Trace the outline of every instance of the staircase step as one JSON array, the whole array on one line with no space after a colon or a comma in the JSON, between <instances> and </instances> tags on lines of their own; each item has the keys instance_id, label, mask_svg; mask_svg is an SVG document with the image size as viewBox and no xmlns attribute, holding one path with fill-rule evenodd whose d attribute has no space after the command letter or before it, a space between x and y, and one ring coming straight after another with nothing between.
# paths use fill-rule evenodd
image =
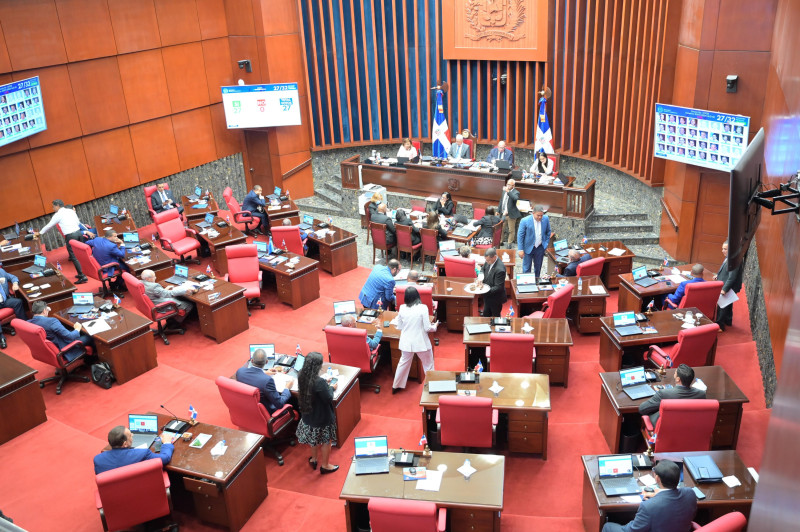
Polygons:
<instances>
[{"instance_id":1,"label":"staircase step","mask_svg":"<svg viewBox=\"0 0 800 532\"><path fill-rule=\"evenodd\" d=\"M337 216L343 216L344 212L340 203L335 204L328 200L316 195L311 197L295 200L295 202L303 213Z\"/></svg>"},{"instance_id":2,"label":"staircase step","mask_svg":"<svg viewBox=\"0 0 800 532\"><path fill-rule=\"evenodd\" d=\"M668 259L668 264L670 267L684 265L683 261L677 261L658 245L631 244L627 246L636 256L633 262L648 265L659 266L663 265L664 258Z\"/></svg>"},{"instance_id":3,"label":"staircase step","mask_svg":"<svg viewBox=\"0 0 800 532\"><path fill-rule=\"evenodd\" d=\"M605 233L601 235L597 235L590 233L586 234L590 241L595 240L618 240L622 242L627 246L634 245L645 245L658 244L659 240L659 235L653 232L637 233L620 232L616 233ZM663 255L660 259L663 260Z\"/></svg>"},{"instance_id":4,"label":"staircase step","mask_svg":"<svg viewBox=\"0 0 800 532\"><path fill-rule=\"evenodd\" d=\"M642 221L646 222L651 219L647 213L635 213L613 214L606 214L595 212L592 217L592 222L626 221Z\"/></svg>"},{"instance_id":5,"label":"staircase step","mask_svg":"<svg viewBox=\"0 0 800 532\"><path fill-rule=\"evenodd\" d=\"M601 235L611 233L618 233L622 232L627 233L641 233L654 232L656 227L643 223L621 221L616 222L605 222L600 224L592 222L587 229L587 233Z\"/></svg>"}]
</instances>

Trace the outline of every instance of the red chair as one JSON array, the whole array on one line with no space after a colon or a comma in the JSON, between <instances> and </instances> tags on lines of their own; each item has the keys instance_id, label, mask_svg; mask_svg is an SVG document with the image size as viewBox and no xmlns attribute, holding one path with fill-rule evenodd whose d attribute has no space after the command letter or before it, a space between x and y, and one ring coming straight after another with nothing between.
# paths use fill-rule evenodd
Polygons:
<instances>
[{"instance_id":1,"label":"red chair","mask_svg":"<svg viewBox=\"0 0 800 532\"><path fill-rule=\"evenodd\" d=\"M476 261L470 258L466 258L459 256L446 256L444 259L444 264L445 276L451 277L477 278L476 267Z\"/></svg>"},{"instance_id":2,"label":"red chair","mask_svg":"<svg viewBox=\"0 0 800 532\"><path fill-rule=\"evenodd\" d=\"M231 187L226 187L223 192L223 197L229 210L233 217L233 222L237 224L237 228L241 229L246 234L253 236L253 229L258 227L260 223L260 220L252 215L251 211L242 211L239 202L233 197L233 193Z\"/></svg>"},{"instance_id":3,"label":"red chair","mask_svg":"<svg viewBox=\"0 0 800 532\"><path fill-rule=\"evenodd\" d=\"M432 299L432 292L433 290L431 286L407 285L403 286L396 286L395 290L396 304L397 308L404 304L405 291L408 286L413 286L418 291L421 302L427 306L429 314L435 317L438 309L438 302Z\"/></svg>"},{"instance_id":4,"label":"red chair","mask_svg":"<svg viewBox=\"0 0 800 532\"><path fill-rule=\"evenodd\" d=\"M226 255L229 273L225 275L225 280L238 285L245 289L244 295L247 300L247 306L258 306L264 310L265 304L260 302L262 273L259 267L258 252L255 244L243 244L239 245L228 246L224 248Z\"/></svg>"},{"instance_id":5,"label":"red chair","mask_svg":"<svg viewBox=\"0 0 800 532\"><path fill-rule=\"evenodd\" d=\"M170 343L166 336L168 334L178 334L183 335L186 329L180 328L165 328L162 321L179 316L185 316L185 311L178 308L176 304L172 302L165 302L155 305L152 301L145 293L144 283L129 273L123 272L122 277L130 294L132 295L138 311L147 318L153 320L157 325L157 330L152 332L155 335L159 335L167 346Z\"/></svg>"},{"instance_id":6,"label":"red chair","mask_svg":"<svg viewBox=\"0 0 800 532\"><path fill-rule=\"evenodd\" d=\"M747 525L747 520L743 513L737 512L730 512L718 518L704 526L701 526L693 522L693 530L697 531L712 532L740 532L744 530Z\"/></svg>"},{"instance_id":7,"label":"red chair","mask_svg":"<svg viewBox=\"0 0 800 532\"><path fill-rule=\"evenodd\" d=\"M427 200L411 199L410 201L411 211L414 212L422 212L422 213L426 212L427 206Z\"/></svg>"},{"instance_id":8,"label":"red chair","mask_svg":"<svg viewBox=\"0 0 800 532\"><path fill-rule=\"evenodd\" d=\"M266 408L260 401L260 392L257 388L223 376L218 376L215 381L223 401L228 408L231 422L241 430L263 435L267 438L263 449L272 451L281 467L284 463L283 457L273 445L287 440L290 446L296 445L293 426L295 421L299 420L299 415L290 404L286 404L271 415Z\"/></svg>"},{"instance_id":9,"label":"red chair","mask_svg":"<svg viewBox=\"0 0 800 532\"><path fill-rule=\"evenodd\" d=\"M489 204L473 202L473 219L479 220L485 215L485 211Z\"/></svg>"},{"instance_id":10,"label":"red chair","mask_svg":"<svg viewBox=\"0 0 800 532\"><path fill-rule=\"evenodd\" d=\"M469 147L469 155L472 160L474 160L475 156L474 143L472 139L464 139L464 143L468 145Z\"/></svg>"},{"instance_id":11,"label":"red chair","mask_svg":"<svg viewBox=\"0 0 800 532\"><path fill-rule=\"evenodd\" d=\"M486 349L486 357L490 364L489 371L505 373L532 373L536 354L534 344L534 334L490 333L490 344Z\"/></svg>"},{"instance_id":12,"label":"red chair","mask_svg":"<svg viewBox=\"0 0 800 532\"><path fill-rule=\"evenodd\" d=\"M558 154L553 153L551 154L547 154L547 156L553 163L553 177L557 177L558 175L560 164L560 155Z\"/></svg>"},{"instance_id":13,"label":"red chair","mask_svg":"<svg viewBox=\"0 0 800 532\"><path fill-rule=\"evenodd\" d=\"M84 382L89 382L89 377L81 376L74 374L70 370L83 363L85 357L92 354L92 348L77 340L69 344L59 351L55 344L47 339L45 330L39 326L23 320L13 319L11 323L30 350L31 354L34 359L54 367L55 376L39 380L39 385L42 389L46 382L57 381L56 394L60 396L65 380L74 380ZM70 360L66 356L67 352L76 347L82 347L82 352Z\"/></svg>"},{"instance_id":14,"label":"red chair","mask_svg":"<svg viewBox=\"0 0 800 532\"><path fill-rule=\"evenodd\" d=\"M439 252L438 241L438 231L435 229L420 228L420 233L422 242L421 259L421 268L423 271L428 257L434 257L434 262Z\"/></svg>"},{"instance_id":15,"label":"red chair","mask_svg":"<svg viewBox=\"0 0 800 532\"><path fill-rule=\"evenodd\" d=\"M154 221L159 237L162 249L176 254L180 257L179 262L183 263L190 262L200 264L199 259L189 259L185 257L187 254L200 248L200 244L196 237L196 231L184 226L177 209L169 209L155 214Z\"/></svg>"},{"instance_id":16,"label":"red chair","mask_svg":"<svg viewBox=\"0 0 800 532\"><path fill-rule=\"evenodd\" d=\"M375 258L376 250L378 249L382 250L387 257L392 249L395 247L395 244L388 244L386 237L386 225L373 222L369 222L369 231L371 234L373 242L373 265L375 262Z\"/></svg>"},{"instance_id":17,"label":"red chair","mask_svg":"<svg viewBox=\"0 0 800 532\"><path fill-rule=\"evenodd\" d=\"M112 262L101 266L93 256L93 249L88 245L79 241L74 240L70 243L74 253L80 264L83 271L90 277L102 283L102 291L95 294L103 297L107 297L112 293L111 282L120 278L122 271L119 262ZM119 297L124 297L120 294Z\"/></svg>"},{"instance_id":18,"label":"red chair","mask_svg":"<svg viewBox=\"0 0 800 532\"><path fill-rule=\"evenodd\" d=\"M658 367L671 368L683 363L693 367L705 366L708 354L716 339L720 329L719 325L714 323L688 329L682 329L678 335L678 343L665 349L653 344L644 355L644 360L649 360Z\"/></svg>"},{"instance_id":19,"label":"red chair","mask_svg":"<svg viewBox=\"0 0 800 532\"><path fill-rule=\"evenodd\" d=\"M566 318L566 313L571 300L573 285L567 284L549 295L542 311L537 311L525 317L530 318Z\"/></svg>"},{"instance_id":20,"label":"red chair","mask_svg":"<svg viewBox=\"0 0 800 532\"><path fill-rule=\"evenodd\" d=\"M710 399L663 399L660 404L658 421L654 428L648 415L642 415L644 424L643 435L648 444L648 448L653 447L653 452L679 452L706 451L710 449L712 434L716 424L719 407L719 401Z\"/></svg>"},{"instance_id":21,"label":"red chair","mask_svg":"<svg viewBox=\"0 0 800 532\"><path fill-rule=\"evenodd\" d=\"M396 234L396 240L397 238L396 246L399 253L410 253L410 263L413 264L415 254L421 254L422 243L421 242L415 245L412 244L412 236L413 228L410 226L395 224Z\"/></svg>"},{"instance_id":22,"label":"red chair","mask_svg":"<svg viewBox=\"0 0 800 532\"><path fill-rule=\"evenodd\" d=\"M447 513L445 508L437 509L435 502L377 497L371 497L368 504L369 519L372 532L404 532L408 531L421 532L444 532L446 527Z\"/></svg>"},{"instance_id":23,"label":"red chair","mask_svg":"<svg viewBox=\"0 0 800 532\"><path fill-rule=\"evenodd\" d=\"M576 276L601 276L605 260L604 256L597 258L591 259L579 264L576 269Z\"/></svg>"},{"instance_id":24,"label":"red chair","mask_svg":"<svg viewBox=\"0 0 800 532\"><path fill-rule=\"evenodd\" d=\"M326 326L324 330L328 347L330 362L358 368L364 373L374 373L380 360L379 346L371 351L366 341L367 333L365 329L335 326ZM366 383L360 379L360 386L373 388L375 393L380 393L380 385Z\"/></svg>"},{"instance_id":25,"label":"red chair","mask_svg":"<svg viewBox=\"0 0 800 532\"><path fill-rule=\"evenodd\" d=\"M15 319L15 314L13 309L8 308L0 308L0 325L1 329L0 334L7 333L12 336L16 335L16 331L10 324L13 319Z\"/></svg>"},{"instance_id":26,"label":"red chair","mask_svg":"<svg viewBox=\"0 0 800 532\"><path fill-rule=\"evenodd\" d=\"M498 248L501 242L503 222L501 221L496 224L493 227L492 242L492 246L486 245L479 245L473 246L477 249L488 249L489 247L493 247Z\"/></svg>"},{"instance_id":27,"label":"red chair","mask_svg":"<svg viewBox=\"0 0 800 532\"><path fill-rule=\"evenodd\" d=\"M423 145L422 145L421 141L412 141L412 146L417 149L418 156L422 156L423 155L422 150Z\"/></svg>"},{"instance_id":28,"label":"red chair","mask_svg":"<svg viewBox=\"0 0 800 532\"><path fill-rule=\"evenodd\" d=\"M273 245L283 249L284 249L284 243L287 250L300 256L305 256L300 230L297 226L276 226L271 228L271 232L273 240Z\"/></svg>"},{"instance_id":29,"label":"red chair","mask_svg":"<svg viewBox=\"0 0 800 532\"><path fill-rule=\"evenodd\" d=\"M163 469L161 459L154 458L118 468L96 475L96 503L105 531L128 530L140 524L172 514L172 506L169 476Z\"/></svg>"},{"instance_id":30,"label":"red chair","mask_svg":"<svg viewBox=\"0 0 800 532\"><path fill-rule=\"evenodd\" d=\"M684 296L679 304L678 308L696 308L712 321L715 320L716 306L723 285L723 281L709 281L705 282L695 282L686 285Z\"/></svg>"},{"instance_id":31,"label":"red chair","mask_svg":"<svg viewBox=\"0 0 800 532\"><path fill-rule=\"evenodd\" d=\"M151 197L157 190L157 185L150 186L144 186L144 192L146 200L149 215L154 222L156 213L152 206L152 201ZM168 184L164 188L169 189Z\"/></svg>"},{"instance_id":32,"label":"red chair","mask_svg":"<svg viewBox=\"0 0 800 532\"><path fill-rule=\"evenodd\" d=\"M499 417L498 410L492 408L492 398L483 397L450 395L441 395L439 399L439 407L436 414L437 431L440 436L440 444L444 446L473 447L489 448L493 446L497 424Z\"/></svg>"}]
</instances>

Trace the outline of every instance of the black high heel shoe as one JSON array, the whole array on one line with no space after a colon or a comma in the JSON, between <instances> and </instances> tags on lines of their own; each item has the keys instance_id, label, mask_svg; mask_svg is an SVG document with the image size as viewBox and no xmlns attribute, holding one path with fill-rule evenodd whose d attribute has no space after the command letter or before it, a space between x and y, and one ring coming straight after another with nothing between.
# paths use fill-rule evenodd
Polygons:
<instances>
[{"instance_id":1,"label":"black high heel shoe","mask_svg":"<svg viewBox=\"0 0 800 532\"><path fill-rule=\"evenodd\" d=\"M332 469L326 469L322 467L320 467L320 473L321 475L333 473L339 469L339 465L335 465Z\"/></svg>"},{"instance_id":2,"label":"black high heel shoe","mask_svg":"<svg viewBox=\"0 0 800 532\"><path fill-rule=\"evenodd\" d=\"M312 469L312 470L316 470L317 468L317 461L314 461L312 457L310 457L308 461L309 465Z\"/></svg>"}]
</instances>

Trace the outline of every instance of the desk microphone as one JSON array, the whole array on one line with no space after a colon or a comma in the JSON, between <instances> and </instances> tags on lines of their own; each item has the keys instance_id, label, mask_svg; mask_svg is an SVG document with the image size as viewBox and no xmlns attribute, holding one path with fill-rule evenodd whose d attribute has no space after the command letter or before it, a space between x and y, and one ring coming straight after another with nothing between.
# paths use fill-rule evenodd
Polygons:
<instances>
[{"instance_id":1,"label":"desk microphone","mask_svg":"<svg viewBox=\"0 0 800 532\"><path fill-rule=\"evenodd\" d=\"M162 431L163 430L180 434L184 432L188 427L188 423L180 420L172 411L168 409L165 405L162 404L159 406L173 416L173 419L171 420L162 427Z\"/></svg>"}]
</instances>

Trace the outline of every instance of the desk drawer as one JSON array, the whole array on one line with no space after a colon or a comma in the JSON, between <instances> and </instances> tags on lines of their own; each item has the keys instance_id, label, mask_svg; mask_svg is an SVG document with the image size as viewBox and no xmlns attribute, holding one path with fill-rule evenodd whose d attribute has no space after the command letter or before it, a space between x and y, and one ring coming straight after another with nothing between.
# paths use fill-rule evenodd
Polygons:
<instances>
[{"instance_id":1,"label":"desk drawer","mask_svg":"<svg viewBox=\"0 0 800 532\"><path fill-rule=\"evenodd\" d=\"M494 512L490 511L482 511L462 509L454 509L448 508L448 512L450 519L450 530L457 531L490 531L494 530Z\"/></svg>"},{"instance_id":2,"label":"desk drawer","mask_svg":"<svg viewBox=\"0 0 800 532\"><path fill-rule=\"evenodd\" d=\"M453 315L448 310L448 315L446 319L446 323L448 330L463 330L464 324L463 326L465 316L461 315Z\"/></svg>"},{"instance_id":3,"label":"desk drawer","mask_svg":"<svg viewBox=\"0 0 800 532\"><path fill-rule=\"evenodd\" d=\"M721 403L719 406L718 415L718 419L720 419L724 416L733 416L734 418L738 417L739 411L742 406L740 403Z\"/></svg>"},{"instance_id":4,"label":"desk drawer","mask_svg":"<svg viewBox=\"0 0 800 532\"><path fill-rule=\"evenodd\" d=\"M471 308L473 300L460 298L458 299L448 299L447 302L448 310L452 309L452 311L458 310L460 312L468 313Z\"/></svg>"},{"instance_id":5,"label":"desk drawer","mask_svg":"<svg viewBox=\"0 0 800 532\"><path fill-rule=\"evenodd\" d=\"M219 485L215 483L199 479L188 477L183 477L183 483L186 490L194 494L201 494L206 496L217 497L220 495Z\"/></svg>"},{"instance_id":6,"label":"desk drawer","mask_svg":"<svg viewBox=\"0 0 800 532\"><path fill-rule=\"evenodd\" d=\"M544 422L532 421L509 421L508 429L510 432L521 433L539 433L543 432L544 426Z\"/></svg>"},{"instance_id":7,"label":"desk drawer","mask_svg":"<svg viewBox=\"0 0 800 532\"><path fill-rule=\"evenodd\" d=\"M577 325L579 332L584 333L599 333L601 329L601 316L585 316L581 315L583 316L579 316Z\"/></svg>"},{"instance_id":8,"label":"desk drawer","mask_svg":"<svg viewBox=\"0 0 800 532\"><path fill-rule=\"evenodd\" d=\"M531 453L543 453L543 435L534 433L535 434L520 432L508 432L508 448L510 452Z\"/></svg>"},{"instance_id":9,"label":"desk drawer","mask_svg":"<svg viewBox=\"0 0 800 532\"><path fill-rule=\"evenodd\" d=\"M608 263L608 274L615 274L630 273L632 265L629 261L616 261Z\"/></svg>"},{"instance_id":10,"label":"desk drawer","mask_svg":"<svg viewBox=\"0 0 800 532\"><path fill-rule=\"evenodd\" d=\"M520 421L529 422L527 423L535 422L542 423L546 422L547 416L546 412L531 410L509 410L507 415L509 422Z\"/></svg>"},{"instance_id":11,"label":"desk drawer","mask_svg":"<svg viewBox=\"0 0 800 532\"><path fill-rule=\"evenodd\" d=\"M540 356L537 349L537 356L535 360L537 364L550 365L564 365L566 359L565 356Z\"/></svg>"},{"instance_id":12,"label":"desk drawer","mask_svg":"<svg viewBox=\"0 0 800 532\"><path fill-rule=\"evenodd\" d=\"M604 306L603 301L598 301L596 298L591 300L582 302L579 307L579 313L582 315L596 315L604 313Z\"/></svg>"},{"instance_id":13,"label":"desk drawer","mask_svg":"<svg viewBox=\"0 0 800 532\"><path fill-rule=\"evenodd\" d=\"M713 447L733 446L735 427L733 423L720 425L719 422L715 427L712 436L712 443Z\"/></svg>"},{"instance_id":14,"label":"desk drawer","mask_svg":"<svg viewBox=\"0 0 800 532\"><path fill-rule=\"evenodd\" d=\"M210 497L194 494L194 503L196 514L201 520L225 526L229 525L225 500L223 497Z\"/></svg>"},{"instance_id":15,"label":"desk drawer","mask_svg":"<svg viewBox=\"0 0 800 532\"><path fill-rule=\"evenodd\" d=\"M551 383L564 383L565 366L563 363L558 365L551 365L540 363L537 358L536 369L536 373L549 375Z\"/></svg>"},{"instance_id":16,"label":"desk drawer","mask_svg":"<svg viewBox=\"0 0 800 532\"><path fill-rule=\"evenodd\" d=\"M537 358L543 357L548 355L561 356L561 357L566 356L568 347L564 346L553 346L545 345L541 346L537 345L536 348L536 354Z\"/></svg>"}]
</instances>

